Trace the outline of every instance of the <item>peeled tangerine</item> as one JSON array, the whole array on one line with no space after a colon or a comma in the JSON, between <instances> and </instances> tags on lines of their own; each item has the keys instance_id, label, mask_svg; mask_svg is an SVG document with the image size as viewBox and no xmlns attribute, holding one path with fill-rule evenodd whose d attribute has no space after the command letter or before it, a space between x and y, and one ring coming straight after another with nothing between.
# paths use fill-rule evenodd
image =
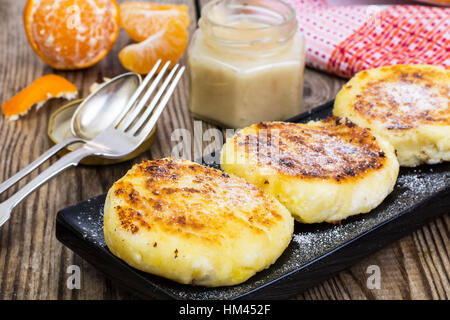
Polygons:
<instances>
[{"instance_id":1,"label":"peeled tangerine","mask_svg":"<svg viewBox=\"0 0 450 320\"><path fill-rule=\"evenodd\" d=\"M49 98L58 98L62 97L68 99L72 99L76 97L77 93L77 88L74 84L62 77L54 74L48 74L37 79L29 86L25 88L8 101L2 104L2 110L4 115L10 120L17 120L21 116L26 114L35 103L39 109Z\"/></svg>"},{"instance_id":2,"label":"peeled tangerine","mask_svg":"<svg viewBox=\"0 0 450 320\"><path fill-rule=\"evenodd\" d=\"M190 20L187 5L165 4L136 1L128 1L120 4L120 18L121 26L134 41L139 42L143 41L163 28L169 19L174 19L178 21L187 29L189 26Z\"/></svg>"},{"instance_id":3,"label":"peeled tangerine","mask_svg":"<svg viewBox=\"0 0 450 320\"><path fill-rule=\"evenodd\" d=\"M24 10L24 25L26 34L33 49L41 59L54 68L59 69L77 69L89 67L104 58L111 49L116 40L119 33L119 8L115 0L57 0L28 0Z\"/></svg>"},{"instance_id":4,"label":"peeled tangerine","mask_svg":"<svg viewBox=\"0 0 450 320\"><path fill-rule=\"evenodd\" d=\"M119 54L119 59L125 68L136 73L145 74L149 72L158 59L162 59L164 61L170 61L174 63L180 58L185 51L188 39L188 33L184 23L170 18L165 25L156 33L145 40L139 43L129 45L122 49Z\"/></svg>"}]
</instances>

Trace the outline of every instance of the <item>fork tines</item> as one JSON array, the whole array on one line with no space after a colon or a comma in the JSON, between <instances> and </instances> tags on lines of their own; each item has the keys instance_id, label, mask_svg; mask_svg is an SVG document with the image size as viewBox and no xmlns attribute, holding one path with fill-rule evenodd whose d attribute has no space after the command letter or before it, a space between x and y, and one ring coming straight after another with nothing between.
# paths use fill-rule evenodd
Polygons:
<instances>
[{"instance_id":1,"label":"fork tines","mask_svg":"<svg viewBox=\"0 0 450 320\"><path fill-rule=\"evenodd\" d=\"M145 138L152 130L171 96L185 69L184 65L180 68L178 63L172 68L167 76L163 79L171 63L169 60L160 68L162 61L158 60L131 98L121 115L117 119L114 124L119 129L140 138ZM156 93L154 93L161 81L163 81Z\"/></svg>"}]
</instances>

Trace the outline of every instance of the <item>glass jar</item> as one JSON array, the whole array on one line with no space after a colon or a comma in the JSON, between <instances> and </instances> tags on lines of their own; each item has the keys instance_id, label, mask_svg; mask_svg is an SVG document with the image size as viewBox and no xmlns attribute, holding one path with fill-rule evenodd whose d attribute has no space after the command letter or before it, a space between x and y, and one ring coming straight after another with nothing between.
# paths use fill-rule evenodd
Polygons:
<instances>
[{"instance_id":1,"label":"glass jar","mask_svg":"<svg viewBox=\"0 0 450 320\"><path fill-rule=\"evenodd\" d=\"M190 109L193 116L225 127L239 128L262 121L285 120L303 111L302 104L304 61L304 37L298 30L295 13L292 7L280 0L212 0L203 9L198 28L194 33L188 53Z\"/></svg>"}]
</instances>

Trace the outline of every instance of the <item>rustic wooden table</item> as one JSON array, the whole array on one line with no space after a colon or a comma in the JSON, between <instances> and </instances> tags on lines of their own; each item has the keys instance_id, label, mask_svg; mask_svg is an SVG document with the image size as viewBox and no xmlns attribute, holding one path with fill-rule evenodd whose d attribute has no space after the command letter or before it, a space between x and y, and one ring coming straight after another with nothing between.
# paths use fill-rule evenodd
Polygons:
<instances>
[{"instance_id":1,"label":"rustic wooden table","mask_svg":"<svg viewBox=\"0 0 450 320\"><path fill-rule=\"evenodd\" d=\"M52 180L30 196L14 210L12 217L0 230L0 299L129 299L135 296L118 287L94 268L56 240L55 235L55 216L59 209L104 192L135 163L143 157L158 158L170 155L172 147L177 143L171 141L171 133L178 128L185 128L192 132L194 125L187 106L187 79L185 75L174 96L159 122L157 141L153 147L140 158L118 165L103 167L79 167L70 169ZM449 237L450 223L449 215L445 215L423 227L419 230L373 255L317 286L297 295L296 299L450 299L449 277L450 273L449 253L450 243ZM81 96L87 95L89 86L103 77L112 77L125 71L117 58L118 51L131 40L122 32L110 55L95 66L81 71L57 72L45 64L36 56L27 42L22 23L22 11L26 0L2 0L0 7L0 90L0 101L4 102L25 86L43 74L56 73L68 78L79 86ZM49 148L46 133L47 122L51 113L62 104L63 100L49 101L39 112L33 111L24 118L14 122L8 122L0 115L0 182L18 171ZM308 109L332 99L345 80L307 68L305 78L304 102ZM367 289L366 282L368 277L367 268L371 265L378 265L381 271L381 289ZM69 290L65 283L70 274L66 270L72 265L78 265L81 270L81 289ZM194 31L203 0L178 0L189 5L191 20L190 32ZM0 201L11 195L38 173L36 172L0 197ZM193 142L192 159L201 156L202 144ZM209 124L203 123L203 129L211 128Z\"/></svg>"}]
</instances>

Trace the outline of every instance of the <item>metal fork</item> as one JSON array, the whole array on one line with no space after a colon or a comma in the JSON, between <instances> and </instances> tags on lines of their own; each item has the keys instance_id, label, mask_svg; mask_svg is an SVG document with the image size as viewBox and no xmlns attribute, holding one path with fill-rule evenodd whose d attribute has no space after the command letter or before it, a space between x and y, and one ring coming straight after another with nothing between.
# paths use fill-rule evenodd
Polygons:
<instances>
[{"instance_id":1,"label":"metal fork","mask_svg":"<svg viewBox=\"0 0 450 320\"><path fill-rule=\"evenodd\" d=\"M159 67L159 63L155 64L153 69L149 73L133 95L122 112L112 124L94 139L86 143L81 147L65 155L27 184L20 190L5 201L0 204L0 227L10 218L12 210L28 195L50 179L71 166L76 166L84 158L93 155L108 158L120 158L129 154L136 150L151 132L170 98L185 69L184 65L181 69L178 64L174 66L162 83L152 99L152 95L168 69L170 62L167 62L159 72L147 90L147 87ZM150 103L146 109L145 107L150 99Z\"/></svg>"}]
</instances>

